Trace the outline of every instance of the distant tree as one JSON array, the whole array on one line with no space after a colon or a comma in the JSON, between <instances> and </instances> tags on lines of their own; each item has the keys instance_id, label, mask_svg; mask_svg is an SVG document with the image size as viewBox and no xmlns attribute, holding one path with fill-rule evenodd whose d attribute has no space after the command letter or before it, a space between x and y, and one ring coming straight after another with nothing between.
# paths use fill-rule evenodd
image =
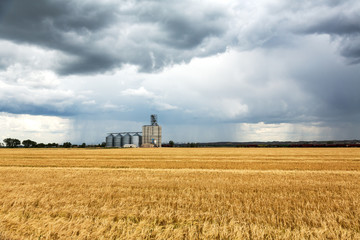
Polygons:
<instances>
[{"instance_id":1,"label":"distant tree","mask_svg":"<svg viewBox=\"0 0 360 240\"><path fill-rule=\"evenodd\" d=\"M13 147L16 147L21 144L20 140L16 139L13 139Z\"/></svg>"},{"instance_id":2,"label":"distant tree","mask_svg":"<svg viewBox=\"0 0 360 240\"><path fill-rule=\"evenodd\" d=\"M4 139L3 142L4 142L6 147L9 147L10 143L10 139L8 138Z\"/></svg>"},{"instance_id":3,"label":"distant tree","mask_svg":"<svg viewBox=\"0 0 360 240\"><path fill-rule=\"evenodd\" d=\"M174 143L171 139L169 142L169 146L172 147L174 147Z\"/></svg>"},{"instance_id":4,"label":"distant tree","mask_svg":"<svg viewBox=\"0 0 360 240\"><path fill-rule=\"evenodd\" d=\"M106 146L106 142L102 142L100 145L100 147L105 147Z\"/></svg>"},{"instance_id":5,"label":"distant tree","mask_svg":"<svg viewBox=\"0 0 360 240\"><path fill-rule=\"evenodd\" d=\"M82 148L86 148L86 143L83 143L78 147Z\"/></svg>"},{"instance_id":6,"label":"distant tree","mask_svg":"<svg viewBox=\"0 0 360 240\"><path fill-rule=\"evenodd\" d=\"M6 144L6 148L7 147L13 148L16 147L21 144L20 140L11 138L7 138L2 141Z\"/></svg>"},{"instance_id":7,"label":"distant tree","mask_svg":"<svg viewBox=\"0 0 360 240\"><path fill-rule=\"evenodd\" d=\"M29 148L36 147L37 145L37 143L36 142L29 139L27 140L22 141L22 145L23 144L25 148Z\"/></svg>"},{"instance_id":8,"label":"distant tree","mask_svg":"<svg viewBox=\"0 0 360 240\"><path fill-rule=\"evenodd\" d=\"M46 146L50 148L54 148L58 147L58 144L56 143L48 143Z\"/></svg>"},{"instance_id":9,"label":"distant tree","mask_svg":"<svg viewBox=\"0 0 360 240\"><path fill-rule=\"evenodd\" d=\"M63 145L64 148L69 148L73 145L69 142L64 142Z\"/></svg>"},{"instance_id":10,"label":"distant tree","mask_svg":"<svg viewBox=\"0 0 360 240\"><path fill-rule=\"evenodd\" d=\"M38 148L44 148L46 145L43 143L39 143L35 146Z\"/></svg>"},{"instance_id":11,"label":"distant tree","mask_svg":"<svg viewBox=\"0 0 360 240\"><path fill-rule=\"evenodd\" d=\"M187 143L187 147L193 148L198 147L199 147L199 144L192 142L191 143Z\"/></svg>"}]
</instances>

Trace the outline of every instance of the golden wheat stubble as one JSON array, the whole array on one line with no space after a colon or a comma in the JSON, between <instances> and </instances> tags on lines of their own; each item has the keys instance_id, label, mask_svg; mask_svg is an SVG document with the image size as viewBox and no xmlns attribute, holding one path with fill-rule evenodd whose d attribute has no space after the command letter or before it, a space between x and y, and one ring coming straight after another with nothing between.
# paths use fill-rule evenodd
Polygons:
<instances>
[{"instance_id":1,"label":"golden wheat stubble","mask_svg":"<svg viewBox=\"0 0 360 240\"><path fill-rule=\"evenodd\" d=\"M162 149L151 150L135 149L125 151L119 150L73 150L46 150L9 152L3 151L0 155L11 157L1 161L11 166L0 166L0 238L19 239L62 239L75 238L84 239L139 238L212 239L216 238L229 239L249 238L262 239L266 238L287 239L322 238L344 239L359 238L359 217L360 175L354 162L358 163L357 156L358 151L343 149L330 150L294 149L273 150L269 149L254 149L242 151L238 149L178 149L174 150ZM275 166L279 162L286 162L293 167L278 169L264 169L264 160L270 166ZM325 163L323 168L307 169L315 165L307 165L312 162L323 163L329 162L337 164L330 168ZM139 162L136 166L129 163L128 168L117 168L117 161ZM252 165L252 169L240 169L236 161L245 162ZM25 163L25 166L17 166L17 161ZM217 168L222 162L227 168ZM176 168L168 168L175 162ZM80 168L76 166L77 161L81 162ZM13 158L14 165L8 164ZM342 166L334 170L334 166Z\"/></svg>"}]
</instances>

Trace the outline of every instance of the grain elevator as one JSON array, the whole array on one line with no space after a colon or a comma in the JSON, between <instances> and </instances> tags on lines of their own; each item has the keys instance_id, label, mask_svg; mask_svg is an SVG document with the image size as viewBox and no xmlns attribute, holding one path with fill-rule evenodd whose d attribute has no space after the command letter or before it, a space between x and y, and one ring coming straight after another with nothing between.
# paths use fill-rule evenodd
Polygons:
<instances>
[{"instance_id":1,"label":"grain elevator","mask_svg":"<svg viewBox=\"0 0 360 240\"><path fill-rule=\"evenodd\" d=\"M119 147L117 148L126 147L161 147L162 135L162 128L158 124L157 119L157 115L151 115L151 125L144 125L142 128L142 132L127 132L109 133L106 139L106 147Z\"/></svg>"},{"instance_id":2,"label":"grain elevator","mask_svg":"<svg viewBox=\"0 0 360 240\"><path fill-rule=\"evenodd\" d=\"M150 146L152 145L156 147L161 147L162 134L162 130L161 126L158 125L157 120L157 115L151 115L151 125L145 125L142 127L143 139L143 145L146 146Z\"/></svg>"}]
</instances>

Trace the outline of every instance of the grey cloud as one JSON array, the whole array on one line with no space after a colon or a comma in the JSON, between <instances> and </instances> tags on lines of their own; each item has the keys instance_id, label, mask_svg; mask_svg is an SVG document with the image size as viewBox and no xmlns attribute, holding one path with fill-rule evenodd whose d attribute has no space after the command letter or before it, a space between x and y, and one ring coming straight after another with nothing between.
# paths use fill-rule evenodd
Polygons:
<instances>
[{"instance_id":1,"label":"grey cloud","mask_svg":"<svg viewBox=\"0 0 360 240\"><path fill-rule=\"evenodd\" d=\"M298 84L304 88L306 92L310 93L313 97L315 103L319 105L318 109L313 107L316 115L319 119L326 119L328 120L335 119L344 121L345 119L353 121L358 121L356 115L360 115L359 105L360 103L360 96L358 92L360 88L360 82L358 78L360 73L360 69L353 66L346 68L332 64L321 66L321 63L318 63L315 68L326 69L326 71L321 71L314 69L315 67L307 66L306 69L300 68L293 72L294 76L299 79Z\"/></svg>"},{"instance_id":2,"label":"grey cloud","mask_svg":"<svg viewBox=\"0 0 360 240\"><path fill-rule=\"evenodd\" d=\"M17 94L10 95L8 90L4 90L0 91L0 112L6 112L16 114L46 115L47 116L71 116L78 113L79 111L76 104L72 101L75 99L68 99L69 96L65 96L61 93L57 93L56 91L40 91L38 90L28 91L21 89L17 89Z\"/></svg>"},{"instance_id":3,"label":"grey cloud","mask_svg":"<svg viewBox=\"0 0 360 240\"><path fill-rule=\"evenodd\" d=\"M62 64L58 66L56 70L57 70L58 74L63 75L75 74L84 73L89 74L94 73L105 72L110 69L113 68L116 63L115 59L105 55L97 54L93 54L85 52L84 55L80 56L74 56L74 57L67 60L67 64Z\"/></svg>"},{"instance_id":4,"label":"grey cloud","mask_svg":"<svg viewBox=\"0 0 360 240\"><path fill-rule=\"evenodd\" d=\"M309 26L307 30L307 32L312 33L317 33L321 34L324 33L329 34L344 35L359 34L360 32L360 17L359 15L355 13L351 13L351 15L350 15L343 13L338 13L338 12L330 16L325 17L327 18L322 19L314 24Z\"/></svg>"},{"instance_id":5,"label":"grey cloud","mask_svg":"<svg viewBox=\"0 0 360 240\"><path fill-rule=\"evenodd\" d=\"M219 27L212 26L211 22L204 25L198 25L195 20L190 21L183 18L179 18L177 19L171 19L166 22L164 27L167 31L170 38L166 38L164 42L168 44L166 45L171 45L175 46L180 49L185 48L185 49L192 48L199 45L206 37L213 35L219 35L222 33L223 29Z\"/></svg>"},{"instance_id":6,"label":"grey cloud","mask_svg":"<svg viewBox=\"0 0 360 240\"><path fill-rule=\"evenodd\" d=\"M351 63L358 63L360 59L359 37L360 19L358 13L360 4L355 1L309 1L297 2L281 1L271 4L261 4L252 9L247 9L246 3L240 2L232 9L211 3L187 1L109 1L105 2L87 1L86 2L73 0L64 2L59 0L41 0L35 1L15 0L0 2L0 37L23 44L31 44L59 51L66 56L59 58L55 71L62 75L101 73L130 64L138 66L140 71L147 72L158 71L171 64L188 62L195 57L204 57L223 52L230 46L237 46L241 49L268 48L290 45L296 40L295 34L328 34L339 39L339 52ZM1 66L6 67L2 61Z\"/></svg>"},{"instance_id":7,"label":"grey cloud","mask_svg":"<svg viewBox=\"0 0 360 240\"><path fill-rule=\"evenodd\" d=\"M359 63L360 59L360 49L359 45L360 33L360 2L354 0L336 1L338 0L330 1L326 0L316 1L290 1L280 0L272 3L260 5L251 10L255 13L244 12L249 15L243 20L246 24L235 24L235 31L238 31L237 38L240 49L268 48L287 47L292 47L297 44L298 38L304 35L324 34L330 36L332 41L336 43L338 47L338 51L346 60L346 62L354 64ZM240 9L244 6L240 2L235 9ZM240 12L237 17L244 13Z\"/></svg>"},{"instance_id":8,"label":"grey cloud","mask_svg":"<svg viewBox=\"0 0 360 240\"><path fill-rule=\"evenodd\" d=\"M58 30L66 32L74 30L78 31L83 30L91 31L100 29L105 27L113 21L114 15L113 6L109 5L87 4L82 2L71 0L66 2L55 0L41 0L35 1L16 0L2 2L0 8L2 9L1 26L3 36L16 39L20 41L25 41L32 40L36 41L47 40L43 39L53 30ZM54 27L54 29L49 29L46 27Z\"/></svg>"},{"instance_id":9,"label":"grey cloud","mask_svg":"<svg viewBox=\"0 0 360 240\"><path fill-rule=\"evenodd\" d=\"M143 6L140 4L136 7L140 9L138 14L141 21L158 24L165 33L165 39L157 39L167 44L167 46L182 49L190 49L199 45L206 38L212 36L216 36L220 37L226 29L226 24L228 21L226 14L218 9L201 5L202 9L198 9L195 5L193 10L188 2L179 3L175 1L170 1L167 3L161 3L161 5L155 2Z\"/></svg>"},{"instance_id":10,"label":"grey cloud","mask_svg":"<svg viewBox=\"0 0 360 240\"><path fill-rule=\"evenodd\" d=\"M89 62L92 63L86 68L81 68L77 72L97 68L97 63L100 63L100 70L104 64L99 58L107 58L99 53L88 54L86 49L92 48L88 38L92 33L104 28L114 19L114 15L111 10L111 6L99 6L95 4L90 5L75 1L68 1L66 2L53 0L49 1L42 0L36 1L28 1L16 0L1 3L2 15L0 23L0 37L6 39L20 43L28 43L42 47L59 50L69 55L75 55L82 59L83 65ZM67 62L61 62L63 67L59 67L59 69L66 68ZM83 42L76 42L75 39L83 39ZM94 58L94 62L90 61Z\"/></svg>"},{"instance_id":11,"label":"grey cloud","mask_svg":"<svg viewBox=\"0 0 360 240\"><path fill-rule=\"evenodd\" d=\"M335 53L328 50L333 48L326 36L306 35L297 37L298 44L291 48L263 49L255 49L251 51L237 53L233 51L218 57L212 57L210 62L206 59L193 62L191 67L167 73L163 76L159 75L150 80L146 88L154 92L151 84L162 77L161 84L168 95L165 102L175 105L189 117L186 121L190 121L192 115L199 118L191 123L212 121L236 123L242 122L253 123L294 123L329 122L358 122L360 114L360 96L358 92L360 88L359 76L360 70L359 65L345 65ZM167 81L174 78L179 81ZM203 68L202 64L208 68Z\"/></svg>"},{"instance_id":12,"label":"grey cloud","mask_svg":"<svg viewBox=\"0 0 360 240\"><path fill-rule=\"evenodd\" d=\"M73 91L60 89L58 85L59 81L55 76L55 75L48 71L37 71L33 69L17 67L13 68L8 68L6 72L0 72L0 112L5 112L17 114L21 114L23 113L35 115L68 116L76 114L80 112L78 108L79 104L75 104L83 97L75 95Z\"/></svg>"},{"instance_id":13,"label":"grey cloud","mask_svg":"<svg viewBox=\"0 0 360 240\"><path fill-rule=\"evenodd\" d=\"M160 69L169 64L191 60L195 56L204 55L204 50L199 50L200 45L208 38L216 37L220 38L226 29L226 18L221 11L215 8L204 7L203 4L191 4L187 1L183 2L174 1L166 2L137 1L108 2L104 3L75 1L43 0L35 1L16 0L1 2L2 15L0 25L0 38L6 39L20 43L27 43L61 51L68 56L61 60L57 69L58 73L63 75L72 74L102 72L128 64L138 65L141 71L152 71ZM223 48L212 48L205 50L205 54L210 55ZM185 9L192 9L193 5L197 6L196 10L186 12Z\"/></svg>"},{"instance_id":14,"label":"grey cloud","mask_svg":"<svg viewBox=\"0 0 360 240\"><path fill-rule=\"evenodd\" d=\"M360 4L355 2L352 6L348 6L347 2L343 2L344 5L339 7L338 11L334 11L334 10L330 13L324 13L325 16L321 16L318 21L313 21L305 30L305 32L310 33L323 34L327 34L331 36L336 39L339 39L339 49L342 56L348 59L348 63L355 64L360 62L360 17L359 13L360 9Z\"/></svg>"},{"instance_id":15,"label":"grey cloud","mask_svg":"<svg viewBox=\"0 0 360 240\"><path fill-rule=\"evenodd\" d=\"M72 116L76 114L77 110L73 108L73 106L60 110L52 105L53 104L49 104L39 103L39 105L33 104L28 104L21 102L20 102L15 101L10 103L6 102L0 104L0 112L5 112L15 114L28 114L33 115L54 116Z\"/></svg>"},{"instance_id":16,"label":"grey cloud","mask_svg":"<svg viewBox=\"0 0 360 240\"><path fill-rule=\"evenodd\" d=\"M326 34L331 36L333 40L337 41L339 49L341 55L346 58L348 62L354 64L360 62L360 17L359 13L360 9L360 3L357 1L347 0L349 1L327 1L313 2L310 4L305 4L299 9L293 12L295 17L299 17L304 16L300 22L296 22L296 19L291 19L292 23L290 24L295 32L307 34Z\"/></svg>"},{"instance_id":17,"label":"grey cloud","mask_svg":"<svg viewBox=\"0 0 360 240\"><path fill-rule=\"evenodd\" d=\"M341 42L341 46L340 51L342 55L343 56L347 58L349 63L352 64L356 64L360 63L360 32L358 35L354 36L352 36L344 37Z\"/></svg>"},{"instance_id":18,"label":"grey cloud","mask_svg":"<svg viewBox=\"0 0 360 240\"><path fill-rule=\"evenodd\" d=\"M6 112L16 114L29 114L33 115L56 116L71 116L75 115L79 113L79 108L78 110L77 105L71 102L67 99L63 99L59 100L50 98L45 101L31 101L23 98L20 94L19 96L9 97L4 98L6 99L1 99L0 108L0 112Z\"/></svg>"}]
</instances>

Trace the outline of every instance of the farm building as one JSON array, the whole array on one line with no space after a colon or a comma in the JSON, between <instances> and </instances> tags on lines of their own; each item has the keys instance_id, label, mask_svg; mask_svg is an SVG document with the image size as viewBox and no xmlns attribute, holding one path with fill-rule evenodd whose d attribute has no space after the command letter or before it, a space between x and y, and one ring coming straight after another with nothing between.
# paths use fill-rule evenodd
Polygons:
<instances>
[{"instance_id":1,"label":"farm building","mask_svg":"<svg viewBox=\"0 0 360 240\"><path fill-rule=\"evenodd\" d=\"M152 144L157 147L161 147L162 134L162 130L161 126L158 125L156 115L152 115L151 118L151 125L146 125L142 127L143 139L143 144Z\"/></svg>"},{"instance_id":2,"label":"farm building","mask_svg":"<svg viewBox=\"0 0 360 240\"><path fill-rule=\"evenodd\" d=\"M162 128L158 125L157 120L157 115L151 115L151 125L144 125L142 128L142 132L128 132L110 133L106 138L106 147L119 147L117 148L125 147L129 147L130 144L132 148L133 147L161 147L162 133Z\"/></svg>"}]
</instances>

